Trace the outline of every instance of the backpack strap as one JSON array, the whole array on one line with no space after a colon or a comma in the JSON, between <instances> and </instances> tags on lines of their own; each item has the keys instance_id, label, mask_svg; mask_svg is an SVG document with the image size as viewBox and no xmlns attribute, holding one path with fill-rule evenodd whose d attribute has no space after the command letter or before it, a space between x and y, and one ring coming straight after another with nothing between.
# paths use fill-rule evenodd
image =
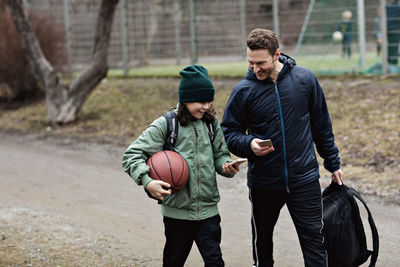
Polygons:
<instances>
[{"instance_id":1,"label":"backpack strap","mask_svg":"<svg viewBox=\"0 0 400 267\"><path fill-rule=\"evenodd\" d=\"M216 120L213 121L209 123L207 123L208 133L209 136L211 141L211 145L213 143L215 136L215 130L214 121Z\"/></svg>"},{"instance_id":2,"label":"backpack strap","mask_svg":"<svg viewBox=\"0 0 400 267\"><path fill-rule=\"evenodd\" d=\"M164 116L167 122L167 132L164 144L164 150L168 150L175 151L174 148L175 142L177 138L178 129L179 125L176 117L176 113L171 108L170 110L166 112L163 116ZM158 204L162 204L162 201L152 196L150 192L146 189L145 190L145 191L149 197L158 201Z\"/></svg>"},{"instance_id":3,"label":"backpack strap","mask_svg":"<svg viewBox=\"0 0 400 267\"><path fill-rule=\"evenodd\" d=\"M174 148L175 144L178 134L179 124L177 119L176 114L173 110L169 110L163 115L166 119L167 123L167 133L164 145L164 149L167 150L175 151ZM206 124L208 129L208 133L211 143L212 144L215 138L215 126L214 124L215 120L211 122Z\"/></svg>"},{"instance_id":4,"label":"backpack strap","mask_svg":"<svg viewBox=\"0 0 400 267\"><path fill-rule=\"evenodd\" d=\"M155 200L157 200L158 205L159 204L162 204L162 201L156 198L151 195L150 191L149 191L146 189L144 189L149 198L151 198Z\"/></svg>"},{"instance_id":5,"label":"backpack strap","mask_svg":"<svg viewBox=\"0 0 400 267\"><path fill-rule=\"evenodd\" d=\"M353 188L349 188L351 193L359 200L362 202L367 211L368 215L368 219L372 233L373 243L373 250L371 256L370 264L369 267L374 267L376 263L378 257L379 247L379 237L377 229L371 213L366 203L359 193L355 190Z\"/></svg>"},{"instance_id":6,"label":"backpack strap","mask_svg":"<svg viewBox=\"0 0 400 267\"><path fill-rule=\"evenodd\" d=\"M177 138L179 125L176 117L176 113L172 110L170 110L164 114L165 119L166 117L167 125L167 133L164 146L164 149L174 151L174 149L175 143Z\"/></svg>"}]
</instances>

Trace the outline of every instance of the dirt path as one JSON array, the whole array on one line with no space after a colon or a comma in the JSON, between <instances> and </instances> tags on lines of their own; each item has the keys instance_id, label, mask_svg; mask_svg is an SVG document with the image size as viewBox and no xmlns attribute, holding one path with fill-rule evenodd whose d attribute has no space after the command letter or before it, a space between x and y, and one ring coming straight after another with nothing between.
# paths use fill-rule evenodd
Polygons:
<instances>
[{"instance_id":1,"label":"dirt path","mask_svg":"<svg viewBox=\"0 0 400 267\"><path fill-rule=\"evenodd\" d=\"M136 186L122 170L120 160L124 147L101 145L97 146L65 140L44 140L31 136L12 136L8 134L0 133L0 266L161 266L161 256L164 239L162 221L159 208L154 201L146 197L141 187ZM244 170L232 180L218 177L221 196L220 211L222 219L223 240L222 247L226 266L251 266L250 225L249 205L245 183L245 172ZM398 226L400 219L400 206L385 204L374 197L366 197L375 219L381 238L380 254L377 266L400 266L400 230ZM302 258L294 228L285 208L279 220L275 235L275 250L276 266L302 266ZM187 261L187 266L203 266L195 245ZM330 180L322 177L321 182L326 184Z\"/></svg>"}]
</instances>

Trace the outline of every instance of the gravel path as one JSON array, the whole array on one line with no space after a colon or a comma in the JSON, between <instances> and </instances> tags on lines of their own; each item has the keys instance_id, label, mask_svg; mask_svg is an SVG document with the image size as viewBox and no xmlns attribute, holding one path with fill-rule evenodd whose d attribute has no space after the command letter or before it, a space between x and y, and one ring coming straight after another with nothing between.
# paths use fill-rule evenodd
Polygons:
<instances>
[{"instance_id":1,"label":"gravel path","mask_svg":"<svg viewBox=\"0 0 400 267\"><path fill-rule=\"evenodd\" d=\"M164 241L162 220L157 204L146 196L141 187L136 186L122 170L120 160L124 147L78 143L71 140L43 140L36 136L14 136L0 132L0 266L161 266L162 249ZM220 209L223 234L222 248L226 266L251 266L251 257L249 212L250 208L245 183L245 170L243 170L233 179L218 178L221 197ZM386 203L372 196L364 196L374 216L380 235L380 253L377 266L400 266L400 230L398 226L400 219L400 206ZM275 250L276 266L302 266L303 262L295 231L285 208L278 222L275 234ZM187 266L203 266L199 254L194 246L187 262ZM329 178L321 177L322 186L329 184ZM365 226L369 234L369 225Z\"/></svg>"}]
</instances>

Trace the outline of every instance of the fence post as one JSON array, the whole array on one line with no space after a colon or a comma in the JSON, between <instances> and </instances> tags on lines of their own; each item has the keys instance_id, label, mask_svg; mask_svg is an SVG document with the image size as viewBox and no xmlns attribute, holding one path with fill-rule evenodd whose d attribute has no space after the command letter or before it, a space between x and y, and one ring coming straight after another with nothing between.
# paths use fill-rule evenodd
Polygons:
<instances>
[{"instance_id":1,"label":"fence post","mask_svg":"<svg viewBox=\"0 0 400 267\"><path fill-rule=\"evenodd\" d=\"M274 31L275 33L278 38L280 37L280 33L279 16L279 0L273 0L273 15Z\"/></svg>"},{"instance_id":2,"label":"fence post","mask_svg":"<svg viewBox=\"0 0 400 267\"><path fill-rule=\"evenodd\" d=\"M381 29L382 41L381 49L382 53L382 74L388 74L388 51L387 46L388 48L387 31L387 22L386 5L386 1L384 0L380 0L381 21L381 26L380 24Z\"/></svg>"},{"instance_id":3,"label":"fence post","mask_svg":"<svg viewBox=\"0 0 400 267\"><path fill-rule=\"evenodd\" d=\"M71 57L71 39L70 41L71 35L70 31L71 29L69 13L69 0L64 0L64 23L66 35L66 40L67 60L67 71L70 76L72 74Z\"/></svg>"},{"instance_id":4,"label":"fence post","mask_svg":"<svg viewBox=\"0 0 400 267\"><path fill-rule=\"evenodd\" d=\"M309 4L306 16L303 22L301 30L296 46L294 54L295 58L296 57L300 49L301 44L304 37L305 32L307 28L308 23L312 12L315 1L316 0L311 0Z\"/></svg>"},{"instance_id":5,"label":"fence post","mask_svg":"<svg viewBox=\"0 0 400 267\"><path fill-rule=\"evenodd\" d=\"M191 64L196 64L198 59L197 58L197 34L196 15L196 9L194 0L190 0L189 2L190 6L190 34L191 54Z\"/></svg>"},{"instance_id":6,"label":"fence post","mask_svg":"<svg viewBox=\"0 0 400 267\"><path fill-rule=\"evenodd\" d=\"M127 35L126 16L126 2L125 0L121 0L119 4L120 4L120 13L121 33L122 53L123 63L124 73L124 77L128 77L129 67L129 59L128 52Z\"/></svg>"},{"instance_id":7,"label":"fence post","mask_svg":"<svg viewBox=\"0 0 400 267\"><path fill-rule=\"evenodd\" d=\"M242 51L242 59L245 59L247 54L246 35L247 35L246 26L246 0L240 0L239 4L240 6L240 26L241 24L240 31L241 35Z\"/></svg>"},{"instance_id":8,"label":"fence post","mask_svg":"<svg viewBox=\"0 0 400 267\"><path fill-rule=\"evenodd\" d=\"M181 14L180 7L178 1L179 0L174 0L173 5L174 15L174 19L175 37L175 41L176 61L176 65L180 65L181 63L181 48L180 44L181 40L180 33L180 18Z\"/></svg>"},{"instance_id":9,"label":"fence post","mask_svg":"<svg viewBox=\"0 0 400 267\"><path fill-rule=\"evenodd\" d=\"M365 9L364 0L359 0L357 1L358 21L358 34L359 38L360 54L360 65L361 69L364 69L366 65L366 40L365 19Z\"/></svg>"}]
</instances>

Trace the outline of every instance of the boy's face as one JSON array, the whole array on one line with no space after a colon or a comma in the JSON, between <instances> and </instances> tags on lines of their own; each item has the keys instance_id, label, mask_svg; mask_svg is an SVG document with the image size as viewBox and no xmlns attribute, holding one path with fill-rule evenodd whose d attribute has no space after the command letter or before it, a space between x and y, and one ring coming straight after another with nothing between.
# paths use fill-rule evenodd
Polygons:
<instances>
[{"instance_id":1,"label":"boy's face","mask_svg":"<svg viewBox=\"0 0 400 267\"><path fill-rule=\"evenodd\" d=\"M186 103L186 106L189 111L192 115L194 117L198 119L201 119L206 111L211 107L212 102L188 102L190 103Z\"/></svg>"}]
</instances>

